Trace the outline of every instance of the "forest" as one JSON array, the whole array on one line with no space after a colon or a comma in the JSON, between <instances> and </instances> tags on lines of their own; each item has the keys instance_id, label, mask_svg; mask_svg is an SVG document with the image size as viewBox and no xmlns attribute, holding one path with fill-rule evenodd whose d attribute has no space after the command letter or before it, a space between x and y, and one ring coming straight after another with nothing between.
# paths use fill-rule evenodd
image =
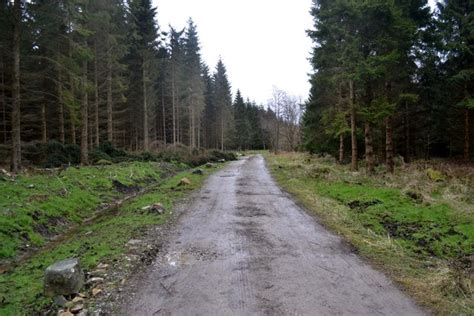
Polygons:
<instances>
[{"instance_id":1,"label":"forest","mask_svg":"<svg viewBox=\"0 0 474 316\"><path fill-rule=\"evenodd\" d=\"M311 60L314 71L311 77L312 87L303 120L303 146L312 152L333 154L341 162L351 163L352 170L357 170L360 157L365 159L364 163L368 172L373 173L377 165L385 164L387 171L393 172L396 159L408 162L414 159L447 158L468 161L473 157L472 150L474 131L474 121L472 114L474 107L474 2L467 0L439 1L433 11L426 0L408 1L399 0L385 1L318 0L313 2L311 11L314 21L314 28L307 32L314 44Z\"/></svg>"},{"instance_id":2,"label":"forest","mask_svg":"<svg viewBox=\"0 0 474 316\"><path fill-rule=\"evenodd\" d=\"M212 70L201 58L198 28L190 18L183 30L170 27L169 31L161 31L156 19L157 11L150 0L54 0L14 1L2 0L0 6L0 161L16 173L24 165L57 166L63 164L89 164L91 150L105 144L129 151L150 151L163 150L170 146L186 146L192 149L261 149L284 146L296 149L299 132L299 100L276 88L273 101L266 106L258 105L246 98L238 91L233 97L229 77L222 59ZM59 149L67 154L48 162L46 157Z\"/></svg>"}]
</instances>

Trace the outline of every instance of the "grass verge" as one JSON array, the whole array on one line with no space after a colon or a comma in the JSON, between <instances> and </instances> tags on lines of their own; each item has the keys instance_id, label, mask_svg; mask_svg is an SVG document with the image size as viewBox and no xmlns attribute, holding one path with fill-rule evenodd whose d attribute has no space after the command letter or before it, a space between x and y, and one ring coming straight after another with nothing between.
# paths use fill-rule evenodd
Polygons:
<instances>
[{"instance_id":1,"label":"grass verge","mask_svg":"<svg viewBox=\"0 0 474 316\"><path fill-rule=\"evenodd\" d=\"M190 191L199 188L207 175L196 175L189 172L183 172L165 179L153 190L125 203L111 214L99 218L92 223L80 226L74 233L60 243L37 254L13 270L0 275L0 315L29 315L41 313L47 306L51 304L51 300L43 297L43 274L46 267L57 261L72 257L80 258L83 269L87 271L95 266L100 262L112 262L120 257L126 250L126 242L135 237L139 237L141 233L149 227L166 222L170 215L170 211L174 202L181 198ZM112 169L90 171L83 169L84 173L76 181L90 177L101 186L107 186L109 181L104 178L104 174L108 175ZM151 162L138 165L143 172L134 176L138 179L143 179L152 171L159 177L164 170ZM161 203L166 211L161 215L153 214L143 211L143 207L157 202ZM130 165L126 164L123 171L123 179L120 175L122 171L117 171L117 178L126 183L126 176L130 176ZM81 194L95 196L94 203L98 203L101 196L92 190ZM191 184L182 186L177 184L184 176L191 180ZM25 178L21 181L39 181ZM73 190L74 184L68 189ZM50 182L44 185L52 185ZM84 186L82 190L88 190ZM132 181L135 186L136 181ZM84 203L80 204L84 207Z\"/></svg>"},{"instance_id":2,"label":"grass verge","mask_svg":"<svg viewBox=\"0 0 474 316\"><path fill-rule=\"evenodd\" d=\"M439 172L443 180L430 178L431 171L426 172L426 165L416 167L408 166L398 169L395 175L377 175L369 178L363 173L351 173L347 167L336 165L331 158L318 158L304 154L283 154L279 155L265 154L267 164L278 183L318 216L324 225L342 236L355 247L360 255L366 258L400 284L421 304L428 307L438 315L474 315L473 290L474 220L474 207L470 199L474 173L470 169L455 177Z\"/></svg>"}]
</instances>

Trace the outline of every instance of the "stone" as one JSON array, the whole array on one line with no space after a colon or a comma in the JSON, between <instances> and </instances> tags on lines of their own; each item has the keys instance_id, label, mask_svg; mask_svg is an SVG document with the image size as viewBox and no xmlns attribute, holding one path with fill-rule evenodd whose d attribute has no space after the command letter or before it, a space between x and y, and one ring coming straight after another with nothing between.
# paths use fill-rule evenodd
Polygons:
<instances>
[{"instance_id":1,"label":"stone","mask_svg":"<svg viewBox=\"0 0 474 316\"><path fill-rule=\"evenodd\" d=\"M78 293L84 283L84 274L80 267L79 259L68 259L56 263L50 266L45 270L44 285L44 294L48 297L53 297L59 295L69 295Z\"/></svg>"},{"instance_id":2,"label":"stone","mask_svg":"<svg viewBox=\"0 0 474 316\"><path fill-rule=\"evenodd\" d=\"M84 309L77 314L75 315L78 316L87 316L88 314L88 313L87 309Z\"/></svg>"},{"instance_id":3,"label":"stone","mask_svg":"<svg viewBox=\"0 0 474 316\"><path fill-rule=\"evenodd\" d=\"M224 163L227 161L225 159L221 159L217 161L220 163Z\"/></svg>"},{"instance_id":4,"label":"stone","mask_svg":"<svg viewBox=\"0 0 474 316\"><path fill-rule=\"evenodd\" d=\"M109 264L101 263L97 265L97 268L100 269L105 269L109 267Z\"/></svg>"},{"instance_id":5,"label":"stone","mask_svg":"<svg viewBox=\"0 0 474 316\"><path fill-rule=\"evenodd\" d=\"M100 294L101 292L102 294L102 289L97 288L93 288L95 289L92 289L92 294L94 297Z\"/></svg>"},{"instance_id":6,"label":"stone","mask_svg":"<svg viewBox=\"0 0 474 316\"><path fill-rule=\"evenodd\" d=\"M86 285L88 285L102 283L104 282L104 278L98 277L94 277L87 280Z\"/></svg>"},{"instance_id":7,"label":"stone","mask_svg":"<svg viewBox=\"0 0 474 316\"><path fill-rule=\"evenodd\" d=\"M199 175L203 175L204 173L202 169L195 169L192 173L192 174Z\"/></svg>"},{"instance_id":8,"label":"stone","mask_svg":"<svg viewBox=\"0 0 474 316\"><path fill-rule=\"evenodd\" d=\"M132 239L127 242L127 246L135 246L139 245L143 243L143 241L138 239Z\"/></svg>"},{"instance_id":9,"label":"stone","mask_svg":"<svg viewBox=\"0 0 474 316\"><path fill-rule=\"evenodd\" d=\"M68 302L64 296L62 295L57 295L59 296L55 296L53 299L54 304L58 306L65 307Z\"/></svg>"},{"instance_id":10,"label":"stone","mask_svg":"<svg viewBox=\"0 0 474 316\"><path fill-rule=\"evenodd\" d=\"M90 275L95 277L98 276L105 276L106 274L106 270L102 269L97 269L95 270L94 270L88 273L90 274Z\"/></svg>"},{"instance_id":11,"label":"stone","mask_svg":"<svg viewBox=\"0 0 474 316\"><path fill-rule=\"evenodd\" d=\"M163 214L165 210L162 204L158 203L155 203L153 204L142 208L143 211L147 211L149 213L159 214Z\"/></svg>"},{"instance_id":12,"label":"stone","mask_svg":"<svg viewBox=\"0 0 474 316\"><path fill-rule=\"evenodd\" d=\"M69 311L65 311L58 313L58 316L74 316L74 314Z\"/></svg>"},{"instance_id":13,"label":"stone","mask_svg":"<svg viewBox=\"0 0 474 316\"><path fill-rule=\"evenodd\" d=\"M182 178L179 183L178 185L180 186L191 185L191 181L187 178Z\"/></svg>"},{"instance_id":14,"label":"stone","mask_svg":"<svg viewBox=\"0 0 474 316\"><path fill-rule=\"evenodd\" d=\"M72 301L74 303L82 303L84 302L84 298L83 298L79 296L75 297Z\"/></svg>"},{"instance_id":15,"label":"stone","mask_svg":"<svg viewBox=\"0 0 474 316\"><path fill-rule=\"evenodd\" d=\"M215 166L211 163L209 161L208 164L207 162L205 166L208 168L211 168Z\"/></svg>"},{"instance_id":16,"label":"stone","mask_svg":"<svg viewBox=\"0 0 474 316\"><path fill-rule=\"evenodd\" d=\"M74 306L69 310L74 314L75 314L79 313L82 310L84 309L84 305L82 304L78 304Z\"/></svg>"}]
</instances>

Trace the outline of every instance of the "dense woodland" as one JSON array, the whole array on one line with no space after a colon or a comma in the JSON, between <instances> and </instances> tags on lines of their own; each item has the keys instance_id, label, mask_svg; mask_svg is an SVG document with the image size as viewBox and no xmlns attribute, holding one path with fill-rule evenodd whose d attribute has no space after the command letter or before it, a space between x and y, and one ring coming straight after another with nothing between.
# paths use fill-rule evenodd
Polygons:
<instances>
[{"instance_id":1,"label":"dense woodland","mask_svg":"<svg viewBox=\"0 0 474 316\"><path fill-rule=\"evenodd\" d=\"M199 38L196 26L190 18L185 29L179 30L171 27L169 32L160 31L156 18L156 10L149 0L52 0L16 1L1 0L0 5L0 127L1 160L5 163L11 162L11 171L18 171L22 165L32 163L30 158L42 145L52 141L68 145L70 150L80 150L80 163L87 164L90 150L106 142L116 147L134 151L150 151L173 146L188 146L195 149L207 148L226 149L255 149L286 146L296 148L298 139L299 101L276 88L274 94L277 98L264 108L244 98L239 91L233 98L225 64L220 60L212 71L201 59ZM274 134L281 128L289 133Z\"/></svg>"},{"instance_id":2,"label":"dense woodland","mask_svg":"<svg viewBox=\"0 0 474 316\"><path fill-rule=\"evenodd\" d=\"M426 0L314 0L311 13L314 18L314 29L307 32L315 44L311 61L314 71L311 79L312 89L303 120L303 141L306 148L314 152L324 152L338 155L341 162L352 161L352 170L358 169L358 158L364 157L367 170L372 173L376 165L384 162L388 171L394 171L394 157L402 157L406 161L416 158L448 157L468 161L473 155L474 121L472 117L474 105L474 2L470 0L446 0L439 2L433 13Z\"/></svg>"}]
</instances>

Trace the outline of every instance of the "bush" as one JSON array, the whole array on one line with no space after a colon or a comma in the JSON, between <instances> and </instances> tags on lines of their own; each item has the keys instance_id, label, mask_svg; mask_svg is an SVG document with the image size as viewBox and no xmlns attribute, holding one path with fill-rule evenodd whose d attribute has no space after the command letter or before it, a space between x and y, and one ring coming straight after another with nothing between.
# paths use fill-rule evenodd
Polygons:
<instances>
[{"instance_id":1,"label":"bush","mask_svg":"<svg viewBox=\"0 0 474 316\"><path fill-rule=\"evenodd\" d=\"M59 167L63 165L76 164L80 163L80 147L75 144L69 144L65 145L57 141L53 140L45 144L41 143L30 143L23 146L22 150L22 154L24 161L30 164L37 165L49 168Z\"/></svg>"},{"instance_id":2,"label":"bush","mask_svg":"<svg viewBox=\"0 0 474 316\"><path fill-rule=\"evenodd\" d=\"M232 161L237 159L237 157L235 153L231 152L225 152L217 150L212 150L210 153L210 159L215 162L219 160L223 159L227 161Z\"/></svg>"},{"instance_id":3,"label":"bush","mask_svg":"<svg viewBox=\"0 0 474 316\"><path fill-rule=\"evenodd\" d=\"M129 155L126 151L119 149L115 148L110 142L104 142L96 148L97 150L101 151L109 156L109 157L114 158L123 158L128 156Z\"/></svg>"},{"instance_id":4,"label":"bush","mask_svg":"<svg viewBox=\"0 0 474 316\"><path fill-rule=\"evenodd\" d=\"M89 154L89 162L93 164L95 164L99 161L104 160L111 161L112 159L107 153L103 151L98 148L94 148Z\"/></svg>"},{"instance_id":5,"label":"bush","mask_svg":"<svg viewBox=\"0 0 474 316\"><path fill-rule=\"evenodd\" d=\"M73 164L79 164L80 162L80 146L76 144L67 144L64 146L64 150L67 156L70 163Z\"/></svg>"}]
</instances>

